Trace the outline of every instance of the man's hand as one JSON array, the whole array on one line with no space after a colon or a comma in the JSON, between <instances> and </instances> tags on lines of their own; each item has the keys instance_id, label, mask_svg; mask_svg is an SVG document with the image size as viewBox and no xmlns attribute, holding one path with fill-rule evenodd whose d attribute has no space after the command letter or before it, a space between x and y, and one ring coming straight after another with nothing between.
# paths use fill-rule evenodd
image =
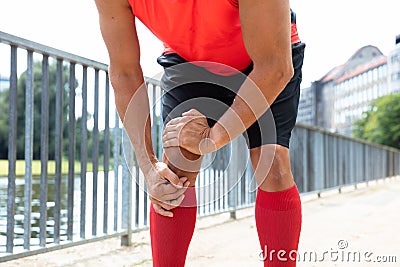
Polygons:
<instances>
[{"instance_id":1,"label":"man's hand","mask_svg":"<svg viewBox=\"0 0 400 267\"><path fill-rule=\"evenodd\" d=\"M170 170L166 164L161 162L157 162L145 174L149 197L153 205L155 212L161 215L169 217L173 217L173 214L170 210L180 205L184 198L184 193L189 185L186 177L179 178L175 173Z\"/></svg>"},{"instance_id":2,"label":"man's hand","mask_svg":"<svg viewBox=\"0 0 400 267\"><path fill-rule=\"evenodd\" d=\"M210 137L211 128L208 125L206 117L201 113L195 109L191 109L191 110L182 114L182 117L175 118L168 122L164 130L163 135L163 145L165 148L172 147L181 147L195 154L202 155L216 151L216 146L214 141Z\"/></svg>"}]
</instances>

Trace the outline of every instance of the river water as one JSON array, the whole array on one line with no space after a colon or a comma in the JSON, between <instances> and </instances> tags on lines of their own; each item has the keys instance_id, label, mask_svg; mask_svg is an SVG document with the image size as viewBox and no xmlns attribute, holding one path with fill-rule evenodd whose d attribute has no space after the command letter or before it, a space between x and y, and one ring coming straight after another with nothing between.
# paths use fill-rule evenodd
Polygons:
<instances>
[{"instance_id":1,"label":"river water","mask_svg":"<svg viewBox=\"0 0 400 267\"><path fill-rule=\"evenodd\" d=\"M15 199L16 207L15 213L14 242L15 246L23 246L24 222L24 178L19 176L16 180L16 195ZM40 177L34 177L32 180L32 196L31 229L31 246L39 245L39 229L40 215L39 211L40 207ZM0 177L0 253L5 251L7 225L7 193L8 177ZM55 204L54 200L55 186L54 177L49 177L48 183L47 212L47 225L46 234L47 236L46 243L51 243L54 239L54 210ZM61 186L60 241L67 240L67 206L68 196L67 192L68 186L67 181L67 177L63 175ZM85 220L87 238L92 236L92 221L93 177L92 173L88 173L86 177L86 213ZM102 234L103 230L104 190L104 174L100 171L98 175L97 204L97 234ZM74 236L78 236L80 229L80 199L81 195L80 186L80 175L74 177L74 213L73 232ZM108 230L112 232L114 225L114 173L109 171L108 208ZM118 206L117 215L119 228L121 224L121 180L123 179L118 178ZM143 191L139 189L140 199L144 199ZM143 220L140 220L140 225L143 225ZM143 205L139 208L143 211Z\"/></svg>"}]
</instances>

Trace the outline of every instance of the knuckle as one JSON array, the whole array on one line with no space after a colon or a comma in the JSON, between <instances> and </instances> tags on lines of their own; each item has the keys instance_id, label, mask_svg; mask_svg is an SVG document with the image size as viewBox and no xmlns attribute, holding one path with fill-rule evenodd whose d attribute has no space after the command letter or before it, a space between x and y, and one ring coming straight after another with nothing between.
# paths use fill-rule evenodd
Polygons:
<instances>
[{"instance_id":1,"label":"knuckle","mask_svg":"<svg viewBox=\"0 0 400 267\"><path fill-rule=\"evenodd\" d=\"M166 128L171 126L171 124L173 124L174 119L173 119L169 121L168 121L165 126L165 130Z\"/></svg>"},{"instance_id":2,"label":"knuckle","mask_svg":"<svg viewBox=\"0 0 400 267\"><path fill-rule=\"evenodd\" d=\"M179 118L175 118L171 120L170 120L168 124L166 125L170 125L175 124L179 122Z\"/></svg>"}]
</instances>

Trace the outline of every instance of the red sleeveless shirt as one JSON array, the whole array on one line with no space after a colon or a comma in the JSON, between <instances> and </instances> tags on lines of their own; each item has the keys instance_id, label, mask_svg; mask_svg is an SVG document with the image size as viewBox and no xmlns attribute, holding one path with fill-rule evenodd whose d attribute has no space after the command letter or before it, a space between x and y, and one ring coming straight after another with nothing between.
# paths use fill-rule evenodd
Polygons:
<instances>
[{"instance_id":1,"label":"red sleeveless shirt","mask_svg":"<svg viewBox=\"0 0 400 267\"><path fill-rule=\"evenodd\" d=\"M250 64L251 60L244 46L239 15L238 0L202 0L198 1L194 0L190 1L184 0L128 0L131 6L134 15L159 39L164 43L165 49L164 53L172 52L176 53L189 62L199 61L208 62L214 62L226 65L232 68L223 67L223 65L212 65L203 64L206 68L215 73L222 75L231 75L234 69L241 71L247 68ZM294 23L292 23L291 43L299 42L296 28Z\"/></svg>"}]
</instances>

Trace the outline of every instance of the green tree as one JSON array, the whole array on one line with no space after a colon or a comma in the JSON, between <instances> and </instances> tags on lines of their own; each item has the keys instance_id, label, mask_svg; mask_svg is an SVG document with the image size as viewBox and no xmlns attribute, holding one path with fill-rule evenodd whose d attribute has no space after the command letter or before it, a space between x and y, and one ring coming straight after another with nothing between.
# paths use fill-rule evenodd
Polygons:
<instances>
[{"instance_id":1,"label":"green tree","mask_svg":"<svg viewBox=\"0 0 400 267\"><path fill-rule=\"evenodd\" d=\"M355 123L355 128L352 133L356 137L361 138L370 142L393 147L400 149L400 93L396 94L392 94L381 97L372 103L370 111L365 112L363 118L359 120Z\"/></svg>"},{"instance_id":2,"label":"green tree","mask_svg":"<svg viewBox=\"0 0 400 267\"><path fill-rule=\"evenodd\" d=\"M36 61L33 66L34 76L33 86L34 94L34 106L33 110L34 114L33 147L33 159L40 159L40 151L41 121L42 117L41 113L42 85L42 65L41 61ZM25 105L26 99L25 95L26 91L26 72L25 70L18 79L17 108L17 159L24 159L25 133ZM49 104L48 108L49 116L49 144L48 150L49 152L49 159L54 159L55 151L55 108L56 103L55 99L56 95L56 66L55 62L51 62L48 69L49 77ZM8 130L9 90L5 90L0 93L0 147L2 148L0 154L0 159L6 159L8 151ZM67 136L68 125L66 125L68 110L68 92L67 92L69 77L69 73L68 66L63 66L63 85L62 85L64 96L64 103L62 108L63 112L63 119L64 123L63 128L63 134L64 140ZM77 81L75 86L78 86Z\"/></svg>"},{"instance_id":3,"label":"green tree","mask_svg":"<svg viewBox=\"0 0 400 267\"><path fill-rule=\"evenodd\" d=\"M7 158L8 149L8 123L9 125L8 118L9 111L8 96L8 90L3 90L5 91L0 91L0 159L3 159Z\"/></svg>"},{"instance_id":4,"label":"green tree","mask_svg":"<svg viewBox=\"0 0 400 267\"><path fill-rule=\"evenodd\" d=\"M34 122L33 159L40 159L41 144L40 143L41 131L42 77L42 63L39 61L34 63L34 80L33 84L34 92ZM17 111L17 159L24 159L25 133L25 114L26 72L22 72L18 80ZM48 72L49 72L49 105L48 109L49 115L49 134L48 145L49 159L52 160L55 156L55 131L56 87L56 62L50 61ZM9 105L9 90L0 91L0 159L7 159L8 155ZM63 75L62 79L63 97L64 100L62 109L63 115L63 156L68 157L68 120L69 74L69 68L65 64L62 71ZM76 118L76 142L76 150L75 159L81 160L81 135L82 131L81 123L82 117ZM87 130L87 152L88 160L91 161L93 152L93 131ZM104 152L104 131L99 131L99 161L100 165ZM113 142L111 135L110 142L110 148L112 148ZM77 81L75 81L75 89L79 86ZM91 119L91 114L88 114L88 120ZM110 149L110 156L112 156L112 149Z\"/></svg>"}]
</instances>

